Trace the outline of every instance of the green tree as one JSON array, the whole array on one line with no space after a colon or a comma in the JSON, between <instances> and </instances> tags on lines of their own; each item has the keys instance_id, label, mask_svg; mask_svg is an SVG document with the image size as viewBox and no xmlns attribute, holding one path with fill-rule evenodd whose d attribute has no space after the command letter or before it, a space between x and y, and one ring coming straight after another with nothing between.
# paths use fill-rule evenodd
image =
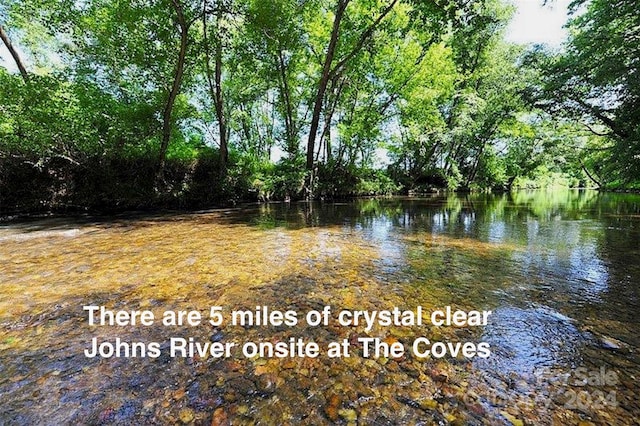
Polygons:
<instances>
[{"instance_id":1,"label":"green tree","mask_svg":"<svg viewBox=\"0 0 640 426\"><path fill-rule=\"evenodd\" d=\"M570 36L563 52L555 54L538 50L531 53L529 62L544 70L542 84L530 92L535 104L561 119L574 120L595 137L602 139L597 150L584 151L585 156L597 161L598 168L602 175L608 175L608 181L600 181L602 185L618 182L624 184L637 180L640 175L640 93L640 80L638 76L640 64L640 52L638 41L640 37L640 16L637 12L638 6L635 0L623 0L616 2L600 0L577 0L572 3L573 16L568 25ZM584 166L594 161L583 161ZM592 167L591 174L598 172Z\"/></svg>"}]
</instances>

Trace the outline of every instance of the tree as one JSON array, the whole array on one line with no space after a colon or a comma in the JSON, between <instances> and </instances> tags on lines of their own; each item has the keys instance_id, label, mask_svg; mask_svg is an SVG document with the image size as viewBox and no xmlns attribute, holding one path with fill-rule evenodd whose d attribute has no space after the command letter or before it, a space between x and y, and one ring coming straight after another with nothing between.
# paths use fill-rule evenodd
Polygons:
<instances>
[{"instance_id":1,"label":"tree","mask_svg":"<svg viewBox=\"0 0 640 426\"><path fill-rule=\"evenodd\" d=\"M287 0L267 2L255 0L250 3L248 14L248 24L246 52L250 54L253 60L251 68L262 81L263 87L266 82L276 82L263 88L265 92L275 90L275 109L279 119L272 123L281 129L278 136L282 141L282 147L292 161L299 155L300 133L304 122L300 116L302 99L306 97L307 87L306 62L312 60L304 45L304 32L305 18L316 12L312 10L317 5L313 2L298 2ZM254 84L261 85L260 81Z\"/></svg>"},{"instance_id":2,"label":"tree","mask_svg":"<svg viewBox=\"0 0 640 426\"><path fill-rule=\"evenodd\" d=\"M173 124L172 117L173 110L176 99L180 91L184 72L189 37L188 33L191 25L194 21L187 21L184 12L183 7L180 0L171 0L171 5L175 12L175 17L179 28L180 40L180 45L174 73L173 80L162 115L162 136L159 155L157 178L159 180L163 179L164 170L167 150L169 143Z\"/></svg>"},{"instance_id":3,"label":"tree","mask_svg":"<svg viewBox=\"0 0 640 426\"><path fill-rule=\"evenodd\" d=\"M518 68L521 49L502 41L504 30L513 10L498 1L485 1L470 9L464 9L453 18L454 27L441 44L427 52L427 65L416 77L416 85L408 84L403 94L399 114L401 126L400 135L393 147L394 173L410 187L424 185L447 186L453 189L475 185L482 187L501 186L505 177L501 155L509 141L505 136L509 127L517 124L517 116L527 109L520 95L529 76Z\"/></svg>"},{"instance_id":4,"label":"tree","mask_svg":"<svg viewBox=\"0 0 640 426\"><path fill-rule=\"evenodd\" d=\"M640 176L640 89L640 50L638 41L640 37L640 17L637 12L637 2L633 0L623 0L615 2L600 0L577 0L572 5L573 18L569 22L570 37L563 52L559 54L548 53L538 49L529 54L529 63L543 70L542 84L531 89L530 95L535 105L562 119L574 120L594 136L607 139L614 143L601 142L601 146L610 146L605 157L602 151L597 152L601 160L600 169L610 168L612 173L607 173L620 182L631 182Z\"/></svg>"},{"instance_id":5,"label":"tree","mask_svg":"<svg viewBox=\"0 0 640 426\"><path fill-rule=\"evenodd\" d=\"M203 4L202 21L202 31L205 68L205 73L211 98L213 100L218 128L220 177L225 175L229 158L229 134L223 83L223 59L224 51L230 49L232 44L231 28L234 22L239 20L239 7L234 0L226 1L219 0L215 2L205 0ZM211 59L213 55L213 71L211 67ZM210 51L213 44L213 52Z\"/></svg>"},{"instance_id":6,"label":"tree","mask_svg":"<svg viewBox=\"0 0 640 426\"><path fill-rule=\"evenodd\" d=\"M392 0L379 12L374 20L359 35L356 42L347 49L344 54L334 61L340 40L341 24L351 0L336 0L333 16L332 30L324 56L322 70L320 74L314 99L306 151L306 167L308 171L312 172L314 164L315 144L327 88L329 82L343 72L345 67L360 51L384 18L392 11L398 0ZM313 185L313 177L311 177L311 188Z\"/></svg>"}]
</instances>

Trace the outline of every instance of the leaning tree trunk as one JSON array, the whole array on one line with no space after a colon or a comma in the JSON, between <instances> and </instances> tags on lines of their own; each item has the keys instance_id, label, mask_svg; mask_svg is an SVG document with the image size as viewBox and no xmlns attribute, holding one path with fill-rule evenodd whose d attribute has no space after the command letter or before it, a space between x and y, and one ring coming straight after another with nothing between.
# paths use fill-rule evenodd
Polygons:
<instances>
[{"instance_id":1,"label":"leaning tree trunk","mask_svg":"<svg viewBox=\"0 0 640 426\"><path fill-rule=\"evenodd\" d=\"M322 108L327 87L331 74L331 67L337 46L341 21L344 15L345 10L348 4L349 0L338 0L332 30L330 41L327 50L321 76L316 94L309 133L306 156L306 166L307 170L312 171L314 164L315 143L317 135Z\"/></svg>"},{"instance_id":2,"label":"leaning tree trunk","mask_svg":"<svg viewBox=\"0 0 640 426\"><path fill-rule=\"evenodd\" d=\"M29 76L23 63L18 53L13 46L9 38L1 24L0 27L0 37L10 53L14 60L25 83L28 83L29 79Z\"/></svg>"},{"instance_id":3,"label":"leaning tree trunk","mask_svg":"<svg viewBox=\"0 0 640 426\"><path fill-rule=\"evenodd\" d=\"M596 184L598 189L600 189L603 187L602 183L598 180L591 174L582 160L580 158L580 164L583 170L591 181Z\"/></svg>"},{"instance_id":4,"label":"leaning tree trunk","mask_svg":"<svg viewBox=\"0 0 640 426\"><path fill-rule=\"evenodd\" d=\"M156 179L158 182L164 179L164 171L166 160L166 155L172 131L172 114L175 101L180 90L186 58L188 39L188 30L189 26L186 21L183 13L182 6L179 0L172 0L172 4L175 10L180 28L180 48L172 85L163 113L162 139L160 148L158 168Z\"/></svg>"},{"instance_id":5,"label":"leaning tree trunk","mask_svg":"<svg viewBox=\"0 0 640 426\"><path fill-rule=\"evenodd\" d=\"M332 77L341 72L345 67L363 48L366 42L370 39L374 32L382 21L391 11L399 0L392 0L380 13L374 22L362 33L352 49L338 61L333 68L332 65L337 47L339 37L340 25L350 0L338 0L332 30L331 36L325 57L323 68L315 99L307 147L306 166L309 171L313 172L314 160L315 143L317 135L321 113L328 84Z\"/></svg>"}]
</instances>

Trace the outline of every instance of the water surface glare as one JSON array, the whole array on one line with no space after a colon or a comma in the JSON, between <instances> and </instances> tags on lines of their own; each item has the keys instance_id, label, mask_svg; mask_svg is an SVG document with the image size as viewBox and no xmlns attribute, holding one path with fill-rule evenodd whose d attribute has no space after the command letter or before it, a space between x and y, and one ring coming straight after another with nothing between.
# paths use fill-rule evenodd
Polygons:
<instances>
[{"instance_id":1,"label":"water surface glare","mask_svg":"<svg viewBox=\"0 0 640 426\"><path fill-rule=\"evenodd\" d=\"M357 200L353 202L271 204L187 214L130 215L111 218L58 218L0 225L0 424L202 424L211 425L348 424L373 425L414 424L637 424L640 414L640 335L640 196L579 191ZM492 310L487 327L384 326L340 326L333 318L328 326L311 327L301 320L294 326L188 326L89 326L82 305L98 305L117 310L150 310L160 319L164 310L198 310L208 319L210 306L222 306L225 312L267 306L273 310L305 312L331 306L333 313L342 310L439 309ZM205 343L289 342L292 337L326 346L327 342L348 340L352 351L349 358L244 358L236 345L230 358L207 356L170 358L167 344L173 336ZM418 336L445 342L489 342L490 358L416 358L408 349ZM94 337L99 341L160 342L161 355L154 358L86 358L84 353ZM377 337L390 344L400 341L408 350L400 358L364 358L359 338Z\"/></svg>"}]
</instances>

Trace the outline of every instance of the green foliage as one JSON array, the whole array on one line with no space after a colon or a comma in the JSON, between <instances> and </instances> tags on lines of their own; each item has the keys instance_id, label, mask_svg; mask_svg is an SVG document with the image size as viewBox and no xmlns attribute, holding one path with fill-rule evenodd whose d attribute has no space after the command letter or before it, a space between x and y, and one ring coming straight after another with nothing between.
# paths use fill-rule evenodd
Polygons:
<instances>
[{"instance_id":1,"label":"green foliage","mask_svg":"<svg viewBox=\"0 0 640 426\"><path fill-rule=\"evenodd\" d=\"M0 103L3 113L0 128L0 151L6 155L10 153L32 159L46 160L55 157L64 157L71 161L79 161L86 157L101 153L114 141L110 139L111 119L105 114L113 103L109 96L98 91L93 87L67 81L57 76L33 76L27 86L20 79L0 69L0 85L4 88L0 95Z\"/></svg>"},{"instance_id":2,"label":"green foliage","mask_svg":"<svg viewBox=\"0 0 640 426\"><path fill-rule=\"evenodd\" d=\"M476 178L471 186L479 189L506 189L507 185L507 177L505 164L493 151L491 148L485 152L482 158L479 162Z\"/></svg>"},{"instance_id":3,"label":"green foliage","mask_svg":"<svg viewBox=\"0 0 640 426\"><path fill-rule=\"evenodd\" d=\"M361 175L355 189L355 194L359 196L370 195L391 195L398 192L400 188L393 180L380 170L374 170L370 169L368 170L364 170L360 173Z\"/></svg>"},{"instance_id":4,"label":"green foliage","mask_svg":"<svg viewBox=\"0 0 640 426\"><path fill-rule=\"evenodd\" d=\"M535 104L557 117L581 123L579 131L599 140L585 145L579 159L584 160L580 167L585 168L603 188L614 182L631 184L638 181L640 174L640 81L637 76L640 71L640 52L637 47L640 36L640 19L637 2L633 0L624 0L613 2L602 0L576 0L572 5L574 15L569 23L570 37L564 51L558 54L535 50L529 55L528 62L542 71L540 84L531 88L530 97Z\"/></svg>"},{"instance_id":5,"label":"green foliage","mask_svg":"<svg viewBox=\"0 0 640 426\"><path fill-rule=\"evenodd\" d=\"M353 166L342 167L338 165L329 163L320 167L318 174L318 180L319 182L317 191L322 198L334 199L357 196L390 195L396 193L400 190L400 186L383 171L369 168Z\"/></svg>"},{"instance_id":6,"label":"green foliage","mask_svg":"<svg viewBox=\"0 0 640 426\"><path fill-rule=\"evenodd\" d=\"M298 199L302 197L306 174L304 167L304 162L301 156L293 159L287 158L282 158L278 163L274 164L266 160L260 160L254 157L244 157L244 161L241 168L245 170L245 175L249 185L249 190L259 201L267 201L275 199Z\"/></svg>"}]
</instances>

